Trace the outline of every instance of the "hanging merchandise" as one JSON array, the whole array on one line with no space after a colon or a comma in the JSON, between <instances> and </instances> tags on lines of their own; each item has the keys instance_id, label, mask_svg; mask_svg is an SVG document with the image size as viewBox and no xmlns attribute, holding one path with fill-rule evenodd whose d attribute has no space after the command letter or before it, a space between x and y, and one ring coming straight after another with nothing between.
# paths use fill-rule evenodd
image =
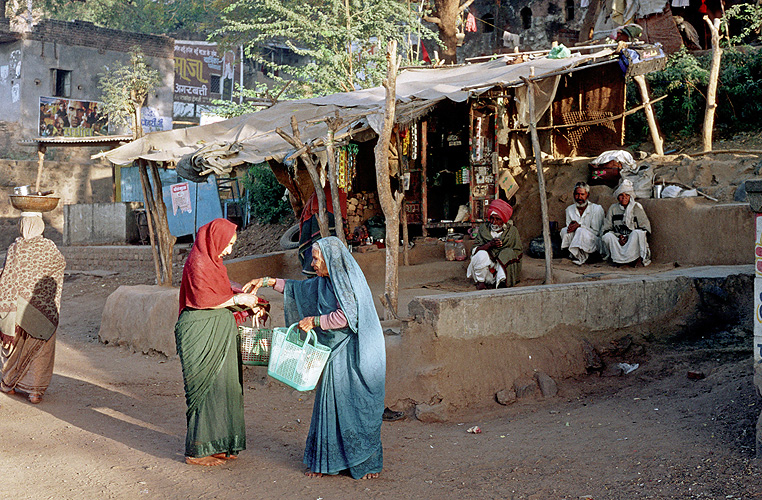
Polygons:
<instances>
[{"instance_id":1,"label":"hanging merchandise","mask_svg":"<svg viewBox=\"0 0 762 500\"><path fill-rule=\"evenodd\" d=\"M360 148L355 144L348 144L337 149L335 155L335 161L337 172L337 186L347 192L351 190L352 182L356 174L356 158Z\"/></svg>"},{"instance_id":2,"label":"hanging merchandise","mask_svg":"<svg viewBox=\"0 0 762 500\"><path fill-rule=\"evenodd\" d=\"M407 156L409 152L410 138L409 129L405 129L400 132L400 137L402 144L402 155Z\"/></svg>"},{"instance_id":3,"label":"hanging merchandise","mask_svg":"<svg viewBox=\"0 0 762 500\"><path fill-rule=\"evenodd\" d=\"M471 13L469 12L466 20L465 27L465 32L477 32L477 25L475 16Z\"/></svg>"},{"instance_id":4,"label":"hanging merchandise","mask_svg":"<svg viewBox=\"0 0 762 500\"><path fill-rule=\"evenodd\" d=\"M411 159L416 160L418 156L418 125L417 123L412 126L411 131Z\"/></svg>"}]
</instances>

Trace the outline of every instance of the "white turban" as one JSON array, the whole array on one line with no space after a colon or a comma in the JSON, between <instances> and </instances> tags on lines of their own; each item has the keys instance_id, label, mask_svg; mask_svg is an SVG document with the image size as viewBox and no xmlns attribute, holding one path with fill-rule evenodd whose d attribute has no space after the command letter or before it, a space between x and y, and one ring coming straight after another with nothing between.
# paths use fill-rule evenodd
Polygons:
<instances>
[{"instance_id":1,"label":"white turban","mask_svg":"<svg viewBox=\"0 0 762 500\"><path fill-rule=\"evenodd\" d=\"M614 195L615 198L619 196L620 194L625 193L629 195L633 200L635 197L634 187L632 183L629 179L623 179L617 189L615 190Z\"/></svg>"}]
</instances>

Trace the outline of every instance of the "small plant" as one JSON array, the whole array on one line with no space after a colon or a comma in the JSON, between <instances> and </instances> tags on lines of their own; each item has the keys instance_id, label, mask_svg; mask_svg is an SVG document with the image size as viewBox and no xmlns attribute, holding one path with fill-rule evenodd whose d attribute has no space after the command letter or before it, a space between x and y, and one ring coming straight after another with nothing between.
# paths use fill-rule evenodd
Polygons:
<instances>
[{"instance_id":1,"label":"small plant","mask_svg":"<svg viewBox=\"0 0 762 500\"><path fill-rule=\"evenodd\" d=\"M292 214L291 206L284 194L285 188L278 182L268 164L264 162L253 166L249 169L244 179L244 185L252 216L257 222L265 224L279 223Z\"/></svg>"},{"instance_id":2,"label":"small plant","mask_svg":"<svg viewBox=\"0 0 762 500\"><path fill-rule=\"evenodd\" d=\"M738 34L730 37L728 41L729 45L736 45L752 43L759 40L761 29L762 31L762 5L755 5L748 3L739 3L728 8L723 16L721 30L723 32L729 28L729 32L738 32Z\"/></svg>"}]
</instances>

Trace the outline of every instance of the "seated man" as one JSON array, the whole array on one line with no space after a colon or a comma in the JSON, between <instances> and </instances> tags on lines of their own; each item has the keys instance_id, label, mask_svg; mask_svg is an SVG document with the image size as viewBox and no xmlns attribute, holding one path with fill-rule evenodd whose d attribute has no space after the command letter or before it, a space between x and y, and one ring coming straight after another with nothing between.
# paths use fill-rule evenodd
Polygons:
<instances>
[{"instance_id":1,"label":"seated man","mask_svg":"<svg viewBox=\"0 0 762 500\"><path fill-rule=\"evenodd\" d=\"M566 208L566 226L560 232L562 249L568 248L573 262L578 265L585 264L590 254L600 250L600 239L601 229L605 215L603 208L599 205L588 201L590 187L584 182L578 182L575 186L573 197L576 203Z\"/></svg>"},{"instance_id":2,"label":"seated man","mask_svg":"<svg viewBox=\"0 0 762 500\"><path fill-rule=\"evenodd\" d=\"M492 201L487 210L488 221L481 224L474 235L476 245L472 251L472 255L467 272L467 277L474 279L477 289L482 290L488 286L501 287L514 286L520 279L522 247L518 231L511 220L513 209L507 202L498 199Z\"/></svg>"},{"instance_id":3,"label":"seated man","mask_svg":"<svg viewBox=\"0 0 762 500\"><path fill-rule=\"evenodd\" d=\"M650 221L647 217L641 204L635 201L634 189L631 181L624 179L614 193L618 201L610 207L602 228L602 255L606 258L610 257L615 264L641 263L647 267L651 261L651 254L647 240L647 236L651 231Z\"/></svg>"}]
</instances>

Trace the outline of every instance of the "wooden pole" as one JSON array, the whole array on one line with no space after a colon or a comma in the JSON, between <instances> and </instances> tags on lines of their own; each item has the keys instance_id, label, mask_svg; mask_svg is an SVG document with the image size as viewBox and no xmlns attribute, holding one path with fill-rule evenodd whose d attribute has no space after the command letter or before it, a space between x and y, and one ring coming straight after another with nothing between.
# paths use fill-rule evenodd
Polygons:
<instances>
[{"instance_id":1,"label":"wooden pole","mask_svg":"<svg viewBox=\"0 0 762 500\"><path fill-rule=\"evenodd\" d=\"M542 221L543 239L545 252L545 284L550 284L553 282L552 269L552 246L550 238L550 234L548 214L547 199L539 139L536 126L534 91L534 82L526 78L522 77L528 88L527 96L528 100L528 107L530 118L529 126L533 148L535 153L535 159L537 171L541 210Z\"/></svg>"},{"instance_id":2,"label":"wooden pole","mask_svg":"<svg viewBox=\"0 0 762 500\"><path fill-rule=\"evenodd\" d=\"M161 267L159 255L157 248L156 235L155 237L152 217L153 213L152 207L152 196L149 196L150 186L146 166L146 160L142 159L137 160L139 171L139 175L143 194L144 206L149 232L149 239L151 246L153 258L155 266L156 282L158 284L162 283Z\"/></svg>"},{"instance_id":3,"label":"wooden pole","mask_svg":"<svg viewBox=\"0 0 762 500\"><path fill-rule=\"evenodd\" d=\"M46 151L46 146L38 144L38 162L37 175L35 189L35 194L40 192L41 175L42 175L44 159Z\"/></svg>"},{"instance_id":4,"label":"wooden pole","mask_svg":"<svg viewBox=\"0 0 762 500\"><path fill-rule=\"evenodd\" d=\"M346 247L347 244L344 232L344 222L341 207L341 203L338 185L338 173L335 160L334 137L336 128L340 126L342 122L337 110L335 118L328 118L326 121L328 128L328 132L326 146L326 151L328 156L330 189L332 198L332 206L335 222L335 229L336 235Z\"/></svg>"},{"instance_id":5,"label":"wooden pole","mask_svg":"<svg viewBox=\"0 0 762 500\"><path fill-rule=\"evenodd\" d=\"M318 202L318 223L320 230L321 237L324 238L330 236L329 226L327 217L326 208L327 204L324 189L322 185L314 162L309 152L309 147L304 145L301 140L297 121L295 116L291 116L291 122L293 138L279 128L275 130L281 137L298 150L304 150L299 155L308 171L314 187Z\"/></svg>"},{"instance_id":6,"label":"wooden pole","mask_svg":"<svg viewBox=\"0 0 762 500\"><path fill-rule=\"evenodd\" d=\"M427 121L423 121L421 128L421 192L422 196L421 205L422 227L422 234L425 238L427 235L427 230L426 225L428 221L427 194L427 161L428 153L427 130L428 130Z\"/></svg>"},{"instance_id":7,"label":"wooden pole","mask_svg":"<svg viewBox=\"0 0 762 500\"><path fill-rule=\"evenodd\" d=\"M642 98L649 128L654 146L655 153L658 155L664 155L663 142L659 134L654 113L652 108L644 74L633 77L638 85Z\"/></svg>"},{"instance_id":8,"label":"wooden pole","mask_svg":"<svg viewBox=\"0 0 762 500\"><path fill-rule=\"evenodd\" d=\"M169 230L166 206L163 199L163 194L161 180L156 162L149 162L154 183L157 187L154 193L154 207L156 214L156 226L159 244L159 250L162 258L164 279L160 284L162 285L171 286L172 282L172 267L173 249L176 238L172 236Z\"/></svg>"},{"instance_id":9,"label":"wooden pole","mask_svg":"<svg viewBox=\"0 0 762 500\"><path fill-rule=\"evenodd\" d=\"M714 19L714 24L706 14L703 18L708 26L711 33L712 53L712 60L710 70L709 81L707 91L707 101L704 118L702 139L703 149L704 152L711 151L712 147L713 126L716 107L716 97L722 51L720 44L719 30L720 22L719 18Z\"/></svg>"}]
</instances>

